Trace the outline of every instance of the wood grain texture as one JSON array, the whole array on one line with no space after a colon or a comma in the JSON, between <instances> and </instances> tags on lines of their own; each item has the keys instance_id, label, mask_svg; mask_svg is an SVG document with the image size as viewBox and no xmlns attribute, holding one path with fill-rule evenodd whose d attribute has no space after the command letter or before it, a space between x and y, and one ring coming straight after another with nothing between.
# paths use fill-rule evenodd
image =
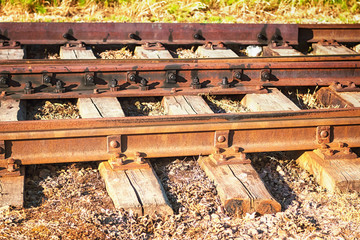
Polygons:
<instances>
[{"instance_id":1,"label":"wood grain texture","mask_svg":"<svg viewBox=\"0 0 360 240\"><path fill-rule=\"evenodd\" d=\"M91 49L78 50L64 49L64 47L60 47L60 54L59 54L61 59L96 59L96 58Z\"/></svg>"},{"instance_id":2,"label":"wood grain texture","mask_svg":"<svg viewBox=\"0 0 360 240\"><path fill-rule=\"evenodd\" d=\"M173 58L169 51L167 50L147 50L140 46L138 46L135 48L134 55L137 57L141 59L169 59Z\"/></svg>"},{"instance_id":3,"label":"wood grain texture","mask_svg":"<svg viewBox=\"0 0 360 240\"><path fill-rule=\"evenodd\" d=\"M117 98L113 97L103 97L99 98L91 98L92 101L103 118L104 117L125 117L125 115L120 103Z\"/></svg>"},{"instance_id":4,"label":"wood grain texture","mask_svg":"<svg viewBox=\"0 0 360 240\"><path fill-rule=\"evenodd\" d=\"M360 191L360 158L352 159L339 159L325 160L314 151L306 152L298 158L297 163L304 169L313 174L317 182L331 192L345 192L351 190Z\"/></svg>"},{"instance_id":5,"label":"wood grain texture","mask_svg":"<svg viewBox=\"0 0 360 240\"><path fill-rule=\"evenodd\" d=\"M202 157L198 160L200 165L210 179L214 181L218 193L226 211L231 215L239 217L248 212L257 212L261 214L274 213L281 210L281 205L275 200L273 198L267 190L259 176L250 164L215 165L209 157Z\"/></svg>"},{"instance_id":6,"label":"wood grain texture","mask_svg":"<svg viewBox=\"0 0 360 240\"><path fill-rule=\"evenodd\" d=\"M77 102L77 104L81 118L100 118L102 117L100 113L93 102L92 102L91 98L79 98Z\"/></svg>"},{"instance_id":7,"label":"wood grain texture","mask_svg":"<svg viewBox=\"0 0 360 240\"><path fill-rule=\"evenodd\" d=\"M6 176L0 177L0 207L6 206L23 207L24 197L23 193L24 191L24 185L25 167L21 165L20 170L21 175L20 176L16 176L10 177Z\"/></svg>"},{"instance_id":8,"label":"wood grain texture","mask_svg":"<svg viewBox=\"0 0 360 240\"><path fill-rule=\"evenodd\" d=\"M174 213L170 205L164 190L160 182L152 168L148 169L141 169L127 170L126 174L129 179L141 202L144 214L152 214L155 212L159 214L166 215L170 215Z\"/></svg>"},{"instance_id":9,"label":"wood grain texture","mask_svg":"<svg viewBox=\"0 0 360 240\"><path fill-rule=\"evenodd\" d=\"M196 54L201 57L208 58L237 58L238 56L237 54L230 49L207 49L203 47L205 46L199 46L196 51Z\"/></svg>"},{"instance_id":10,"label":"wood grain texture","mask_svg":"<svg viewBox=\"0 0 360 240\"><path fill-rule=\"evenodd\" d=\"M3 60L19 59L23 59L25 55L25 50L23 49L0 49L0 59Z\"/></svg>"},{"instance_id":11,"label":"wood grain texture","mask_svg":"<svg viewBox=\"0 0 360 240\"><path fill-rule=\"evenodd\" d=\"M351 104L350 107L360 107L360 93L358 92L338 92L337 95L343 99Z\"/></svg>"},{"instance_id":12,"label":"wood grain texture","mask_svg":"<svg viewBox=\"0 0 360 240\"><path fill-rule=\"evenodd\" d=\"M185 96L179 95L181 96L167 96L163 97L162 104L164 108L165 114L169 115L202 114L212 114L213 112L201 96Z\"/></svg>"},{"instance_id":13,"label":"wood grain texture","mask_svg":"<svg viewBox=\"0 0 360 240\"><path fill-rule=\"evenodd\" d=\"M263 49L264 56L268 57L269 56L302 56L303 54L295 49L293 48L288 48L284 49L278 48L270 48L266 46L264 46Z\"/></svg>"},{"instance_id":14,"label":"wood grain texture","mask_svg":"<svg viewBox=\"0 0 360 240\"><path fill-rule=\"evenodd\" d=\"M137 214L142 215L143 211L141 204L127 176L125 171L114 171L111 167L108 162L103 162L99 164L99 171L105 183L107 191L112 200L114 204L115 208L119 209L123 208L126 210L130 210Z\"/></svg>"},{"instance_id":15,"label":"wood grain texture","mask_svg":"<svg viewBox=\"0 0 360 240\"><path fill-rule=\"evenodd\" d=\"M253 112L266 111L295 111L300 110L295 104L278 90L279 89L274 88L270 88L269 90L270 92L266 94L246 94L245 97L241 100L241 104L251 111Z\"/></svg>"},{"instance_id":16,"label":"wood grain texture","mask_svg":"<svg viewBox=\"0 0 360 240\"><path fill-rule=\"evenodd\" d=\"M82 98L78 99L77 105L79 109L80 116L83 118L92 118L115 117L125 117L125 115L119 101L114 97L105 97L103 98Z\"/></svg>"},{"instance_id":17,"label":"wood grain texture","mask_svg":"<svg viewBox=\"0 0 360 240\"><path fill-rule=\"evenodd\" d=\"M8 99L6 100L0 100L0 121L17 121L26 120L26 102L21 100Z\"/></svg>"},{"instance_id":18,"label":"wood grain texture","mask_svg":"<svg viewBox=\"0 0 360 240\"><path fill-rule=\"evenodd\" d=\"M120 170L113 170L108 162L102 162L99 166L100 173L105 182L107 190L114 203L115 207L119 209L122 208L132 211L140 215L148 214L150 215L156 213L164 215L173 214L173 211L169 203L163 188L162 187L159 180L154 172L152 168L148 169Z\"/></svg>"},{"instance_id":19,"label":"wood grain texture","mask_svg":"<svg viewBox=\"0 0 360 240\"><path fill-rule=\"evenodd\" d=\"M325 46L316 43L312 45L313 51L312 53L315 55L347 55L358 54L358 53L342 45L336 46L328 45L330 46Z\"/></svg>"}]
</instances>

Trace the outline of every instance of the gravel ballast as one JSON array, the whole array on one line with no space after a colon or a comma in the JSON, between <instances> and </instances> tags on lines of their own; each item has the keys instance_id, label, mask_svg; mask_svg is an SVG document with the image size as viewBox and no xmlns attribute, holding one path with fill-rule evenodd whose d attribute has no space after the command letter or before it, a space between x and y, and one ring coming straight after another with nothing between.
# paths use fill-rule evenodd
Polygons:
<instances>
[{"instance_id":1,"label":"gravel ballast","mask_svg":"<svg viewBox=\"0 0 360 240\"><path fill-rule=\"evenodd\" d=\"M25 183L25 207L21 209L6 207L0 208L0 239L167 239L355 239L360 237L360 201L357 193L331 194L314 182L314 178L305 171L299 168L292 158L283 153L250 154L254 166L270 192L282 206L282 212L260 216L256 213L249 213L243 218L229 217L222 207L214 185L200 168L194 156L183 159L154 159L152 163L165 189L175 214L167 216L136 216L130 211L116 210L106 192L104 183L97 169L97 163L88 163L45 165L36 165L28 167Z\"/></svg>"}]
</instances>

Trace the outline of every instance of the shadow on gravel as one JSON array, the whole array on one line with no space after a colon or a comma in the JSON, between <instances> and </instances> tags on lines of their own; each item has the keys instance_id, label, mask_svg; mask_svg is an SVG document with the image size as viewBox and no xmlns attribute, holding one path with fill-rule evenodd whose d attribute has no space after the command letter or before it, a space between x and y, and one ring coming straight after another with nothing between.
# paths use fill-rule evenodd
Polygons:
<instances>
[{"instance_id":1,"label":"shadow on gravel","mask_svg":"<svg viewBox=\"0 0 360 240\"><path fill-rule=\"evenodd\" d=\"M89 194L88 189L91 183L91 179L82 179L80 175L79 176L75 175L73 177L70 173L79 171L80 169L84 169L88 168L93 169L97 169L98 163L96 162L91 162L87 163L82 163L54 164L34 165L26 166L25 178L24 201L24 207L27 208L39 207L48 200L44 191L45 191L44 186L47 186L49 192L48 195L52 195L53 189L58 189L60 190L68 188L68 186L72 186L72 188L80 187L80 192L76 193L79 196L84 196Z\"/></svg>"},{"instance_id":2,"label":"shadow on gravel","mask_svg":"<svg viewBox=\"0 0 360 240\"><path fill-rule=\"evenodd\" d=\"M284 211L291 205L294 200L298 200L296 195L293 190L286 182L284 177L287 173L286 169L292 166L296 160L303 152L273 152L269 153L258 153L248 154L249 159L252 161L252 165L257 172L264 183L266 187L272 196L280 203L282 207L282 211Z\"/></svg>"}]
</instances>

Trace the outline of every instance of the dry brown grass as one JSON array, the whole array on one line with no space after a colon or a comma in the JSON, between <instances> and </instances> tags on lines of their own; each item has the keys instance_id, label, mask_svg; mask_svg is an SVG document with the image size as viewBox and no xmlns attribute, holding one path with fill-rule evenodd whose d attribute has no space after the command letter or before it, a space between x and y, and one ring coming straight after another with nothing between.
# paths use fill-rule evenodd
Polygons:
<instances>
[{"instance_id":1,"label":"dry brown grass","mask_svg":"<svg viewBox=\"0 0 360 240\"><path fill-rule=\"evenodd\" d=\"M27 114L27 120L41 120L62 119L74 119L79 118L79 111L75 103L71 101L67 100L44 100L40 101L35 101L28 103Z\"/></svg>"},{"instance_id":2,"label":"dry brown grass","mask_svg":"<svg viewBox=\"0 0 360 240\"><path fill-rule=\"evenodd\" d=\"M18 0L2 2L0 6L0 21L53 21L57 22L68 21L84 21L147 22L213 22L236 23L253 22L257 23L274 22L307 23L321 23L325 22L342 23L356 23L360 22L360 7L358 2L354 0L344 1L335 0L331 1L323 0L282 1L268 0L253 0L247 1L225 0L204 0L200 1L192 0L178 1L152 0L140 1L136 0L122 1L105 1L85 0L81 1L65 0L60 1Z\"/></svg>"}]
</instances>

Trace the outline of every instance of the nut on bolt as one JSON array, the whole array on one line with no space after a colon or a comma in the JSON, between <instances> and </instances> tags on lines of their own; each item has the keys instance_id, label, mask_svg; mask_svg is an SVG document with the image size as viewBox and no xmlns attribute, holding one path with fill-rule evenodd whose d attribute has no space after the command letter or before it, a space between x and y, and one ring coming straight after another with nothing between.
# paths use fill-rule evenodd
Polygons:
<instances>
[{"instance_id":1,"label":"nut on bolt","mask_svg":"<svg viewBox=\"0 0 360 240\"><path fill-rule=\"evenodd\" d=\"M191 87L194 89L200 89L201 87L200 81L198 77L194 77L192 80Z\"/></svg>"},{"instance_id":2,"label":"nut on bolt","mask_svg":"<svg viewBox=\"0 0 360 240\"><path fill-rule=\"evenodd\" d=\"M271 73L270 74L270 69L263 69L261 72L261 81L270 81Z\"/></svg>"},{"instance_id":3,"label":"nut on bolt","mask_svg":"<svg viewBox=\"0 0 360 240\"><path fill-rule=\"evenodd\" d=\"M91 86L95 85L95 77L93 73L86 73L85 76L85 85L90 86Z\"/></svg>"},{"instance_id":4,"label":"nut on bolt","mask_svg":"<svg viewBox=\"0 0 360 240\"><path fill-rule=\"evenodd\" d=\"M141 78L140 85L140 90L143 91L149 90L148 81L147 80L143 78L142 80Z\"/></svg>"},{"instance_id":5,"label":"nut on bolt","mask_svg":"<svg viewBox=\"0 0 360 240\"><path fill-rule=\"evenodd\" d=\"M60 80L58 80L55 85L55 89L54 92L59 93L63 93L65 92L64 83Z\"/></svg>"},{"instance_id":6,"label":"nut on bolt","mask_svg":"<svg viewBox=\"0 0 360 240\"><path fill-rule=\"evenodd\" d=\"M127 77L128 81L135 82L136 80L136 74L134 73L128 73Z\"/></svg>"},{"instance_id":7,"label":"nut on bolt","mask_svg":"<svg viewBox=\"0 0 360 240\"><path fill-rule=\"evenodd\" d=\"M7 161L7 171L11 172L15 172L17 169L17 165L14 159L13 158L9 158Z\"/></svg>"},{"instance_id":8,"label":"nut on bolt","mask_svg":"<svg viewBox=\"0 0 360 240\"><path fill-rule=\"evenodd\" d=\"M235 73L234 71L233 77L236 79L241 80L242 76L242 73L240 71L236 71Z\"/></svg>"},{"instance_id":9,"label":"nut on bolt","mask_svg":"<svg viewBox=\"0 0 360 240\"><path fill-rule=\"evenodd\" d=\"M116 79L112 79L109 84L110 90L111 91L113 92L118 90L118 81Z\"/></svg>"},{"instance_id":10,"label":"nut on bolt","mask_svg":"<svg viewBox=\"0 0 360 240\"><path fill-rule=\"evenodd\" d=\"M144 164L145 162L144 158L142 157L140 152L136 152L135 154L135 158L136 162L140 164Z\"/></svg>"},{"instance_id":11,"label":"nut on bolt","mask_svg":"<svg viewBox=\"0 0 360 240\"><path fill-rule=\"evenodd\" d=\"M221 86L223 88L229 88L230 85L227 77L223 77L222 79Z\"/></svg>"},{"instance_id":12,"label":"nut on bolt","mask_svg":"<svg viewBox=\"0 0 360 240\"><path fill-rule=\"evenodd\" d=\"M167 78L168 82L176 82L177 77L175 73L171 72L167 75Z\"/></svg>"},{"instance_id":13,"label":"nut on bolt","mask_svg":"<svg viewBox=\"0 0 360 240\"><path fill-rule=\"evenodd\" d=\"M24 93L26 94L30 94L34 93L34 90L32 86L32 82L31 81L27 81L25 84Z\"/></svg>"},{"instance_id":14,"label":"nut on bolt","mask_svg":"<svg viewBox=\"0 0 360 240\"><path fill-rule=\"evenodd\" d=\"M226 161L227 159L225 154L220 154L219 159L221 161Z\"/></svg>"},{"instance_id":15,"label":"nut on bolt","mask_svg":"<svg viewBox=\"0 0 360 240\"><path fill-rule=\"evenodd\" d=\"M347 147L343 147L345 148L342 148L342 152L345 154L351 154L352 152L351 148Z\"/></svg>"},{"instance_id":16,"label":"nut on bolt","mask_svg":"<svg viewBox=\"0 0 360 240\"><path fill-rule=\"evenodd\" d=\"M50 75L44 74L42 78L43 79L43 83L46 84L50 84L52 79L52 77L48 76Z\"/></svg>"},{"instance_id":17,"label":"nut on bolt","mask_svg":"<svg viewBox=\"0 0 360 240\"><path fill-rule=\"evenodd\" d=\"M7 77L3 76L0 76L0 85L6 85L7 83L7 79L8 81Z\"/></svg>"}]
</instances>

